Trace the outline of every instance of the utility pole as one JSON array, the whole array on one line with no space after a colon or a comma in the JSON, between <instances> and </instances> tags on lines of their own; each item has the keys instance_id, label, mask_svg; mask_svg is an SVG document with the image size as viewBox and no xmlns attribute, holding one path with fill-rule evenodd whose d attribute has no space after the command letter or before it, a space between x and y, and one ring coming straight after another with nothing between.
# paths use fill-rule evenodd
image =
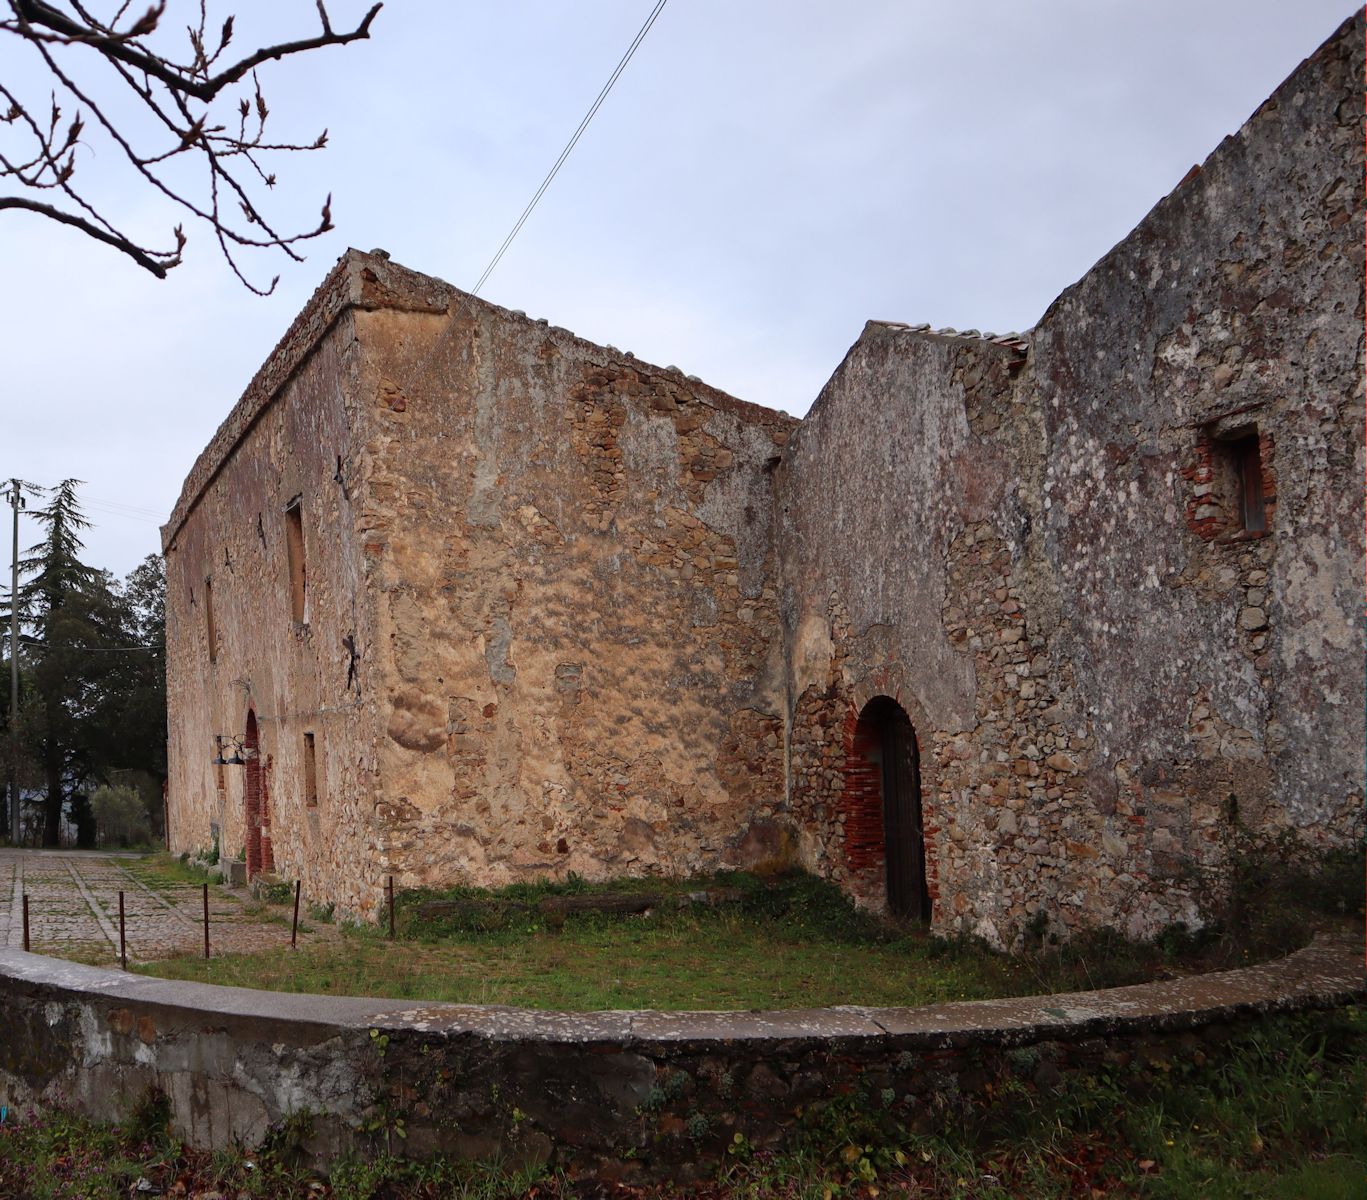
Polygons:
<instances>
[{"instance_id":1,"label":"utility pole","mask_svg":"<svg viewBox=\"0 0 1367 1200\"><path fill-rule=\"evenodd\" d=\"M10 493L8 498L12 508L13 521L10 633L11 697L9 713L10 735L9 786L9 824L11 845L18 845L20 837L20 804L18 778L19 746L19 670L18 666L19 558L19 513L24 504L21 481L16 478L10 480Z\"/></svg>"}]
</instances>

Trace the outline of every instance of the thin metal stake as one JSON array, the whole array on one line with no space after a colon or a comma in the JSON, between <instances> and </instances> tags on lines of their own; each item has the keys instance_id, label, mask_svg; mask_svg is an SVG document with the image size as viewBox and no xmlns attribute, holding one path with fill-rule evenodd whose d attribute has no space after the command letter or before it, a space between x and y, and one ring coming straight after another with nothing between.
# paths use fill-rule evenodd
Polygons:
<instances>
[{"instance_id":1,"label":"thin metal stake","mask_svg":"<svg viewBox=\"0 0 1367 1200\"><path fill-rule=\"evenodd\" d=\"M125 912L125 893L121 889L118 894L119 900L120 959L122 969L127 971L126 933Z\"/></svg>"},{"instance_id":2,"label":"thin metal stake","mask_svg":"<svg viewBox=\"0 0 1367 1200\"><path fill-rule=\"evenodd\" d=\"M30 952L29 896L25 891L22 896L23 951Z\"/></svg>"},{"instance_id":3,"label":"thin metal stake","mask_svg":"<svg viewBox=\"0 0 1367 1200\"><path fill-rule=\"evenodd\" d=\"M209 909L208 886L206 881L202 886L203 908L204 950L204 958L209 960L210 954L209 927Z\"/></svg>"},{"instance_id":4,"label":"thin metal stake","mask_svg":"<svg viewBox=\"0 0 1367 1200\"><path fill-rule=\"evenodd\" d=\"M301 886L302 880L296 880L295 894L294 898L292 931L291 938L291 944L292 948L297 948L297 934L300 902Z\"/></svg>"},{"instance_id":5,"label":"thin metal stake","mask_svg":"<svg viewBox=\"0 0 1367 1200\"><path fill-rule=\"evenodd\" d=\"M395 936L394 884L393 875L388 876L388 912L389 924L388 937L392 940Z\"/></svg>"}]
</instances>

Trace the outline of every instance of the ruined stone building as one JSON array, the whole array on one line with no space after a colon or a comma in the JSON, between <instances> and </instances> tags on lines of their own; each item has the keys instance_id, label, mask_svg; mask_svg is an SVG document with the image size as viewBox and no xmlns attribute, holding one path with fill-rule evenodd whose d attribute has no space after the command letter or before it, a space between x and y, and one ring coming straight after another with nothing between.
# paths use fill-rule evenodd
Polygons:
<instances>
[{"instance_id":1,"label":"ruined stone building","mask_svg":"<svg viewBox=\"0 0 1367 1200\"><path fill-rule=\"evenodd\" d=\"M169 580L170 840L176 851L210 845L303 881L306 894L362 916L375 911L387 875L398 884L499 884L551 874L683 873L790 859L838 882L861 900L1009 944L1037 912L1062 931L1092 921L1142 935L1196 915L1203 869L1218 863L1236 823L1318 845L1349 844L1364 831L1362 16L1355 17L1020 338L871 321L801 422L484 301L375 255L348 251L301 313L195 465L164 535Z\"/></svg>"}]
</instances>

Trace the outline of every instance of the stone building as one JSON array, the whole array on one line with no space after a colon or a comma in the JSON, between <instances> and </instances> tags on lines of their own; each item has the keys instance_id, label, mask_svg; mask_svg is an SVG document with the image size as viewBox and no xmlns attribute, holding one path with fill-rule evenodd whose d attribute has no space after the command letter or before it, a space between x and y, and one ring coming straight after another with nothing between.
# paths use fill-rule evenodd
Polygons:
<instances>
[{"instance_id":1,"label":"stone building","mask_svg":"<svg viewBox=\"0 0 1367 1200\"><path fill-rule=\"evenodd\" d=\"M374 911L383 883L495 885L545 874L680 873L795 858L864 901L1009 945L1038 914L1055 929L1107 922L1138 936L1195 916L1204 880L1238 825L1324 847L1363 836L1363 400L1362 15L1353 18L1022 337L870 322L802 422L474 298L376 255L348 251L292 326L194 467L163 538L168 570L171 846L221 845L360 916Z\"/></svg>"}]
</instances>

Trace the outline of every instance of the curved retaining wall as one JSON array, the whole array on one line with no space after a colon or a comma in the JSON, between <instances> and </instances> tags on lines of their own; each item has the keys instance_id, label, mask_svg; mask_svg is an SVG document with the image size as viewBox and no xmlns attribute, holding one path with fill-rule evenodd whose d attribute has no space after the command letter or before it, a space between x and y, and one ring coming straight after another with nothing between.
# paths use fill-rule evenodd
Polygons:
<instances>
[{"instance_id":1,"label":"curved retaining wall","mask_svg":"<svg viewBox=\"0 0 1367 1200\"><path fill-rule=\"evenodd\" d=\"M914 1122L942 1108L945 1096L969 1096L1006 1075L1025 1076L1046 1087L1074 1068L1158 1057L1225 1040L1230 1023L1272 1012L1337 1006L1367 995L1362 945L1323 937L1285 959L1240 970L1103 991L897 1009L852 1007L764 1012L608 1012L580 1014L263 992L130 975L11 950L0 950L0 1102L15 1107L66 1104L97 1119L119 1119L155 1085L169 1095L176 1131L193 1145L257 1144L274 1123L303 1110L315 1114L311 1148L321 1162L387 1138L394 1153L554 1159L605 1174L697 1171L722 1155L738 1131L757 1147L780 1147L801 1127L796 1115L822 1099L863 1089Z\"/></svg>"}]
</instances>

